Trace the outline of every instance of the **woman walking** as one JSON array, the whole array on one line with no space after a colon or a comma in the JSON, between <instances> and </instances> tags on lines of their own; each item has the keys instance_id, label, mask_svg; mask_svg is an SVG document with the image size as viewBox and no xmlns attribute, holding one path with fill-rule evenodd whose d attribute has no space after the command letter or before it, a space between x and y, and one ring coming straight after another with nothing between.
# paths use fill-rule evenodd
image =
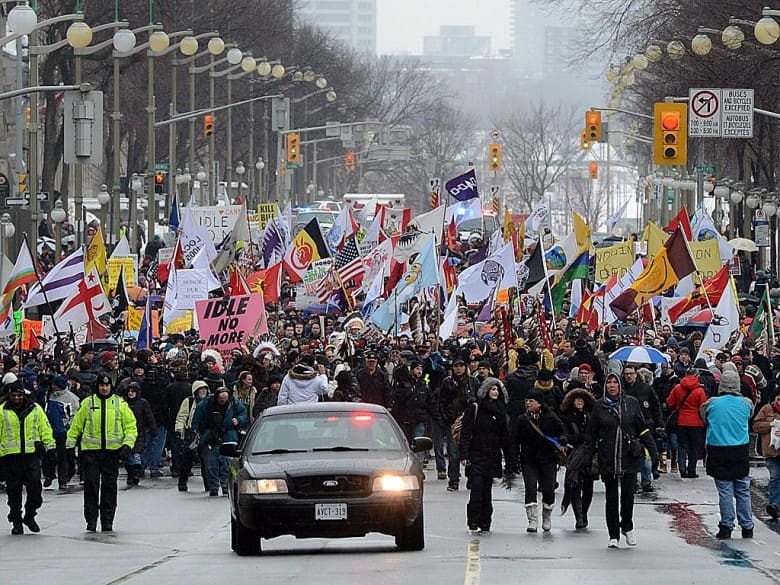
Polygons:
<instances>
[{"instance_id":1,"label":"woman walking","mask_svg":"<svg viewBox=\"0 0 780 585\"><path fill-rule=\"evenodd\" d=\"M467 479L467 487L470 491L470 498L467 507L467 526L472 535L477 535L490 530L492 519L492 489L493 479L502 476L502 455L509 462L509 445L506 418L506 399L501 382L497 378L488 377L482 383L477 393L477 401L469 405L464 412L459 451Z\"/></svg>"},{"instance_id":2,"label":"woman walking","mask_svg":"<svg viewBox=\"0 0 780 585\"><path fill-rule=\"evenodd\" d=\"M620 377L614 373L609 373L606 378L603 397L595 403L586 435L586 450L589 456L598 453L598 469L605 486L606 496L606 519L609 535L608 548L618 549L621 531L625 537L627 545L632 547L637 545L633 521L634 494L643 453L646 448L654 465L658 458L656 446L653 436L642 415L640 404L635 398L623 394Z\"/></svg>"},{"instance_id":3,"label":"woman walking","mask_svg":"<svg viewBox=\"0 0 780 585\"><path fill-rule=\"evenodd\" d=\"M554 506L557 469L557 451L567 444L565 429L562 422L545 400L544 392L537 387L529 391L525 401L526 413L518 418L510 434L512 454L519 453L525 492L525 505L528 522L527 532L536 533L538 526L538 511L537 492L542 491L542 529L546 532L551 531L551 519ZM510 459L515 460L514 454ZM555 445L553 440L560 444Z\"/></svg>"},{"instance_id":4,"label":"woman walking","mask_svg":"<svg viewBox=\"0 0 780 585\"><path fill-rule=\"evenodd\" d=\"M673 427L677 436L678 448L678 464L681 478L698 478L696 471L697 461L704 442L704 423L699 412L701 407L707 400L707 395L699 380L695 370L690 370L672 390L667 398L666 403L670 410L670 417L675 417L676 421Z\"/></svg>"},{"instance_id":5,"label":"woman walking","mask_svg":"<svg viewBox=\"0 0 780 585\"><path fill-rule=\"evenodd\" d=\"M257 390L253 385L253 374L249 371L242 371L239 375L234 387L233 396L244 405L245 409L250 416L250 423L254 420L253 411L257 394Z\"/></svg>"},{"instance_id":6,"label":"woman walking","mask_svg":"<svg viewBox=\"0 0 780 585\"><path fill-rule=\"evenodd\" d=\"M585 447L585 435L590 419L595 400L591 393L583 389L575 389L566 394L561 406L562 418L565 427L568 440L572 446L572 450L566 469L563 500L561 506L563 515L570 504L575 517L575 529L584 530L588 525L588 513L593 497L594 475L592 469L592 457L588 456Z\"/></svg>"}]
</instances>

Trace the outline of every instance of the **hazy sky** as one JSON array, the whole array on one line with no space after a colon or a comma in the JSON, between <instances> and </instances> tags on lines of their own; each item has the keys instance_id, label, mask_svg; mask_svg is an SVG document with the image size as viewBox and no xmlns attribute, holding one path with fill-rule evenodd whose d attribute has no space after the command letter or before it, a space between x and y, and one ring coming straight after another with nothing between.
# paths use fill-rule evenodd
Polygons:
<instances>
[{"instance_id":1,"label":"hazy sky","mask_svg":"<svg viewBox=\"0 0 780 585\"><path fill-rule=\"evenodd\" d=\"M378 54L402 52L417 54L422 54L423 37L427 35L438 35L440 25L472 25L476 27L476 35L491 36L491 49L493 53L510 48L510 41L508 12L509 0L378 0Z\"/></svg>"}]
</instances>

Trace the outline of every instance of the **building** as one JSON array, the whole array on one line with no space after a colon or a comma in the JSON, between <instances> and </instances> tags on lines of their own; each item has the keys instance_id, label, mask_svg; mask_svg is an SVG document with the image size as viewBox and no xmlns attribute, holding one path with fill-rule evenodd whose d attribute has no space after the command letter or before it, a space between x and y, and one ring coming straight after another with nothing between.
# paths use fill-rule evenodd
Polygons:
<instances>
[{"instance_id":1,"label":"building","mask_svg":"<svg viewBox=\"0 0 780 585\"><path fill-rule=\"evenodd\" d=\"M300 0L297 16L331 33L350 47L360 52L376 54L377 48L377 0Z\"/></svg>"},{"instance_id":2,"label":"building","mask_svg":"<svg viewBox=\"0 0 780 585\"><path fill-rule=\"evenodd\" d=\"M423 55L427 58L450 58L454 59L478 57L486 58L490 56L491 48L491 38L487 36L476 36L475 26L440 26L439 36L425 36L423 42Z\"/></svg>"}]
</instances>

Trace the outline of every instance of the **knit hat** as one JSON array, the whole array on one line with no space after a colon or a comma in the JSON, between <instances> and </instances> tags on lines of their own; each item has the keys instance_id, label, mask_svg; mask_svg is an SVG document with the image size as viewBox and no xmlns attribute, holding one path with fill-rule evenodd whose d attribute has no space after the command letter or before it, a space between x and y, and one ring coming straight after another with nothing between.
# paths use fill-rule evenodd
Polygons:
<instances>
[{"instance_id":1,"label":"knit hat","mask_svg":"<svg viewBox=\"0 0 780 585\"><path fill-rule=\"evenodd\" d=\"M719 388L719 394L740 394L740 381L739 376L736 372L728 371L729 370L722 372Z\"/></svg>"},{"instance_id":2,"label":"knit hat","mask_svg":"<svg viewBox=\"0 0 780 585\"><path fill-rule=\"evenodd\" d=\"M478 367L481 368L487 368L489 371L491 368L489 361L483 360L479 362Z\"/></svg>"},{"instance_id":3,"label":"knit hat","mask_svg":"<svg viewBox=\"0 0 780 585\"><path fill-rule=\"evenodd\" d=\"M587 363L583 363L578 366L579 368L578 372L591 372L593 371L591 366Z\"/></svg>"},{"instance_id":4,"label":"knit hat","mask_svg":"<svg viewBox=\"0 0 780 585\"><path fill-rule=\"evenodd\" d=\"M553 372L549 370L545 369L543 369L539 371L537 379L540 381L546 382L554 380L553 379Z\"/></svg>"},{"instance_id":5,"label":"knit hat","mask_svg":"<svg viewBox=\"0 0 780 585\"><path fill-rule=\"evenodd\" d=\"M534 389L529 390L526 396L526 400L534 400L541 404L545 404L544 394L542 391L536 388L532 388Z\"/></svg>"},{"instance_id":6,"label":"knit hat","mask_svg":"<svg viewBox=\"0 0 780 585\"><path fill-rule=\"evenodd\" d=\"M116 353L112 351L107 351L102 354L102 355L100 359L101 365L105 365L111 360L117 357Z\"/></svg>"},{"instance_id":7,"label":"knit hat","mask_svg":"<svg viewBox=\"0 0 780 585\"><path fill-rule=\"evenodd\" d=\"M58 375L53 378L52 383L53 387L61 389L66 389L68 386L68 377L64 375Z\"/></svg>"}]
</instances>

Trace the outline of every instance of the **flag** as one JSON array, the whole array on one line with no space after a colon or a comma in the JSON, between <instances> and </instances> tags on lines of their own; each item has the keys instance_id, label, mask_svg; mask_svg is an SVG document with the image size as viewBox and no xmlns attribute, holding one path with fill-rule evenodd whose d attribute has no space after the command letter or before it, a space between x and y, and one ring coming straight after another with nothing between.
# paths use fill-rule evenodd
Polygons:
<instances>
[{"instance_id":1,"label":"flag","mask_svg":"<svg viewBox=\"0 0 780 585\"><path fill-rule=\"evenodd\" d=\"M459 201L467 201L471 199L479 199L479 195L475 171L472 167L466 172L450 180L445 183L445 190L454 198Z\"/></svg>"},{"instance_id":2,"label":"flag","mask_svg":"<svg viewBox=\"0 0 780 585\"><path fill-rule=\"evenodd\" d=\"M512 269L514 265L514 251L511 241L501 247L496 253L482 261L466 269L460 274L455 294L464 296L468 303L478 303L489 297L497 289L501 291L517 286L517 271Z\"/></svg>"},{"instance_id":3,"label":"flag","mask_svg":"<svg viewBox=\"0 0 780 585\"><path fill-rule=\"evenodd\" d=\"M765 286L763 295L754 317L750 331L755 339L760 339L765 333L768 334L768 338L771 345L774 345L775 338L774 334L773 313L769 297L769 286ZM728 269L728 266L723 267Z\"/></svg>"},{"instance_id":4,"label":"flag","mask_svg":"<svg viewBox=\"0 0 780 585\"><path fill-rule=\"evenodd\" d=\"M293 239L283 258L283 266L293 283L302 281L303 275L313 261L330 257L328 250L318 223L317 218L313 218Z\"/></svg>"},{"instance_id":5,"label":"flag","mask_svg":"<svg viewBox=\"0 0 780 585\"><path fill-rule=\"evenodd\" d=\"M692 241L692 231L690 221L686 207L681 207L677 214L664 229L664 231L670 234L674 232L679 226L682 229L685 236L688 241Z\"/></svg>"},{"instance_id":6,"label":"flag","mask_svg":"<svg viewBox=\"0 0 780 585\"><path fill-rule=\"evenodd\" d=\"M695 271L695 265L690 255L686 238L680 227L675 232L666 242L655 258L653 258L638 279L611 302L610 306L617 317L622 320L643 304L672 286L685 276Z\"/></svg>"},{"instance_id":7,"label":"flag","mask_svg":"<svg viewBox=\"0 0 780 585\"><path fill-rule=\"evenodd\" d=\"M116 258L133 256L132 250L130 249L129 242L126 237L120 237L120 238L113 250L111 254L110 258Z\"/></svg>"},{"instance_id":8,"label":"flag","mask_svg":"<svg viewBox=\"0 0 780 585\"><path fill-rule=\"evenodd\" d=\"M589 274L589 251L584 251L562 272L556 282L551 289L554 313L557 315L561 312L565 293L569 284L576 279L587 279Z\"/></svg>"},{"instance_id":9,"label":"flag","mask_svg":"<svg viewBox=\"0 0 780 585\"><path fill-rule=\"evenodd\" d=\"M384 233L390 236L397 236L404 233L411 219L411 208L394 208L387 205L377 205L381 228Z\"/></svg>"},{"instance_id":10,"label":"flag","mask_svg":"<svg viewBox=\"0 0 780 585\"><path fill-rule=\"evenodd\" d=\"M120 272L118 278L116 287L112 301L112 309L113 315L116 319L123 311L126 311L130 303L125 280L124 265L120 265Z\"/></svg>"},{"instance_id":11,"label":"flag","mask_svg":"<svg viewBox=\"0 0 780 585\"><path fill-rule=\"evenodd\" d=\"M543 246L539 238L534 249L529 257L525 260L517 264L517 271L518 291L525 292L530 288L545 279L546 273Z\"/></svg>"},{"instance_id":12,"label":"flag","mask_svg":"<svg viewBox=\"0 0 780 585\"><path fill-rule=\"evenodd\" d=\"M710 305L717 305L729 281L729 265L724 265L717 273L710 278L704 280L703 284L692 292L669 307L668 312L670 321L674 323L685 313L693 309Z\"/></svg>"},{"instance_id":13,"label":"flag","mask_svg":"<svg viewBox=\"0 0 780 585\"><path fill-rule=\"evenodd\" d=\"M49 302L66 298L73 292L73 287L84 279L85 271L85 255L84 248L80 247L51 269L42 280L32 285L29 290L27 298L23 304L24 309Z\"/></svg>"},{"instance_id":14,"label":"flag","mask_svg":"<svg viewBox=\"0 0 780 585\"><path fill-rule=\"evenodd\" d=\"M591 236L592 230L583 217L575 211L572 211L574 232L578 250L579 251L589 250L591 246Z\"/></svg>"},{"instance_id":15,"label":"flag","mask_svg":"<svg viewBox=\"0 0 780 585\"><path fill-rule=\"evenodd\" d=\"M285 228L281 225L283 221L278 218L272 218L267 223L260 242L260 246L262 257L262 266L267 268L281 261L289 244L285 237Z\"/></svg>"},{"instance_id":16,"label":"flag","mask_svg":"<svg viewBox=\"0 0 780 585\"><path fill-rule=\"evenodd\" d=\"M457 227L463 223L470 220L482 218L482 208L480 199L469 199L469 200L451 205L446 208L445 218L445 222L448 222L454 218Z\"/></svg>"},{"instance_id":17,"label":"flag","mask_svg":"<svg viewBox=\"0 0 780 585\"><path fill-rule=\"evenodd\" d=\"M252 292L260 292L263 296L265 303L275 303L279 301L281 262L277 263L264 270L258 270L254 272L247 277L247 282Z\"/></svg>"},{"instance_id":18,"label":"flag","mask_svg":"<svg viewBox=\"0 0 780 585\"><path fill-rule=\"evenodd\" d=\"M360 255L354 235L346 239L343 248L334 256L333 267L341 281L344 289L351 292L359 288L362 284L365 273L365 269L362 258Z\"/></svg>"},{"instance_id":19,"label":"flag","mask_svg":"<svg viewBox=\"0 0 780 585\"><path fill-rule=\"evenodd\" d=\"M381 230L381 217L377 214L372 221L368 229L360 242L360 249L364 256L365 256L368 251L374 248L382 242L386 240L387 238Z\"/></svg>"},{"instance_id":20,"label":"flag","mask_svg":"<svg viewBox=\"0 0 780 585\"><path fill-rule=\"evenodd\" d=\"M98 317L112 310L111 304L103 291L99 276L94 267L87 274L82 276L82 280L76 284L75 292L71 286L71 293L63 302L53 316L53 320L58 323L67 323L75 330L93 321L97 321Z\"/></svg>"},{"instance_id":21,"label":"flag","mask_svg":"<svg viewBox=\"0 0 780 585\"><path fill-rule=\"evenodd\" d=\"M435 233L437 241L441 241L442 237L442 231L445 220L445 215L447 208L444 206L439 206L431 211L418 215L409 222L409 227L413 228L423 233Z\"/></svg>"},{"instance_id":22,"label":"flag","mask_svg":"<svg viewBox=\"0 0 780 585\"><path fill-rule=\"evenodd\" d=\"M230 275L228 280L228 284L231 296L246 295L252 293L246 280L239 270L238 267L234 265L230 271Z\"/></svg>"},{"instance_id":23,"label":"flag","mask_svg":"<svg viewBox=\"0 0 780 585\"><path fill-rule=\"evenodd\" d=\"M181 317L185 314L186 310L178 308L178 278L177 276L178 270L176 266L171 265L169 273L167 277L166 292L163 307L163 330L167 331L168 324Z\"/></svg>"},{"instance_id":24,"label":"flag","mask_svg":"<svg viewBox=\"0 0 780 585\"><path fill-rule=\"evenodd\" d=\"M158 264L157 271L157 281L162 284L164 284L168 281L169 273L172 269L183 269L187 267L184 258L184 254L180 237L178 237L175 244L170 260L166 262Z\"/></svg>"},{"instance_id":25,"label":"flag","mask_svg":"<svg viewBox=\"0 0 780 585\"><path fill-rule=\"evenodd\" d=\"M733 284L729 282L713 314L713 319L708 327L696 358L709 356L712 359L716 353L724 348L729 341L732 334L740 328L739 312L734 292L735 288Z\"/></svg>"},{"instance_id":26,"label":"flag","mask_svg":"<svg viewBox=\"0 0 780 585\"><path fill-rule=\"evenodd\" d=\"M550 227L550 206L546 203L539 203L532 211L526 220L525 225L526 234L537 234L542 231L544 227Z\"/></svg>"},{"instance_id":27,"label":"flag","mask_svg":"<svg viewBox=\"0 0 780 585\"><path fill-rule=\"evenodd\" d=\"M14 295L18 291L20 287L33 283L37 281L37 276L29 247L25 238L24 242L20 249L14 266L3 289L2 298L0 298L0 324L4 323L8 318L13 302Z\"/></svg>"},{"instance_id":28,"label":"flag","mask_svg":"<svg viewBox=\"0 0 780 585\"><path fill-rule=\"evenodd\" d=\"M169 215L168 224L171 231L176 232L178 229L180 222L180 215L178 199L177 195L174 190L173 198L171 205L171 210Z\"/></svg>"},{"instance_id":29,"label":"flag","mask_svg":"<svg viewBox=\"0 0 780 585\"><path fill-rule=\"evenodd\" d=\"M720 253L721 263L726 264L730 263L735 253L733 246L720 234L711 217L704 209L700 208L695 213L692 220L692 241L702 241L710 239L717 239Z\"/></svg>"},{"instance_id":30,"label":"flag","mask_svg":"<svg viewBox=\"0 0 780 585\"><path fill-rule=\"evenodd\" d=\"M606 225L607 231L611 233L614 229L619 220L622 218L628 206L630 199L627 199L621 207L606 220Z\"/></svg>"},{"instance_id":31,"label":"flag","mask_svg":"<svg viewBox=\"0 0 780 585\"><path fill-rule=\"evenodd\" d=\"M666 233L657 226L653 221L649 221L642 235L642 241L647 241L647 256L649 260L652 260L660 250L669 237Z\"/></svg>"},{"instance_id":32,"label":"flag","mask_svg":"<svg viewBox=\"0 0 780 585\"><path fill-rule=\"evenodd\" d=\"M647 265L647 259L643 257L639 257L633 264L619 279L616 272L599 289L600 296L594 302L600 304L599 310L600 322L611 324L618 320L618 318L611 309L610 304L613 301L625 290L634 283L644 270Z\"/></svg>"},{"instance_id":33,"label":"flag","mask_svg":"<svg viewBox=\"0 0 780 585\"><path fill-rule=\"evenodd\" d=\"M336 218L332 226L325 235L325 239L331 250L339 250L344 244L347 238L357 233L359 228L358 223L353 216L350 206L344 205Z\"/></svg>"},{"instance_id":34,"label":"flag","mask_svg":"<svg viewBox=\"0 0 780 585\"><path fill-rule=\"evenodd\" d=\"M107 253L103 234L102 230L102 226L98 226L97 230L87 246L85 260L85 273L89 273L93 266L100 278L104 291L108 291L108 281L109 283L107 264Z\"/></svg>"},{"instance_id":35,"label":"flag","mask_svg":"<svg viewBox=\"0 0 780 585\"><path fill-rule=\"evenodd\" d=\"M215 259L212 263L214 271L218 275L225 271L231 263L235 260L238 249L241 242L249 241L250 237L249 230L248 221L245 204L242 204L240 212L231 230L221 243Z\"/></svg>"},{"instance_id":36,"label":"flag","mask_svg":"<svg viewBox=\"0 0 780 585\"><path fill-rule=\"evenodd\" d=\"M151 293L147 289L147 298L141 321L136 348L137 350L148 348L150 348L152 343L152 322Z\"/></svg>"}]
</instances>

